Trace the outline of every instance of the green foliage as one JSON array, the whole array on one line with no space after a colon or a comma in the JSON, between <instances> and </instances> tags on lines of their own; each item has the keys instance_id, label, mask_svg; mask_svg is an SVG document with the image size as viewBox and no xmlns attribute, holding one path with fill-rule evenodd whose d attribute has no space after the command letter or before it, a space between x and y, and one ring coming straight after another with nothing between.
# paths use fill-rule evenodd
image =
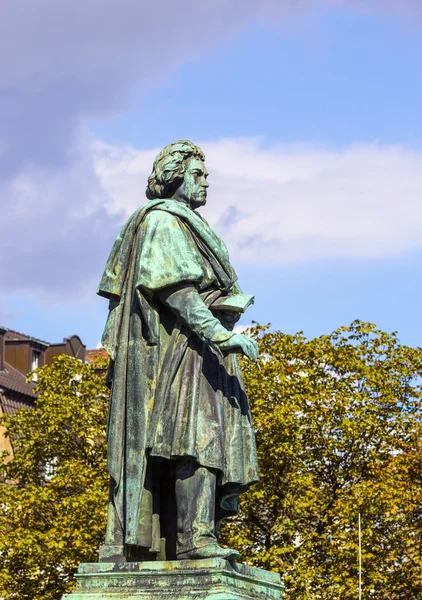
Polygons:
<instances>
[{"instance_id":1,"label":"green foliage","mask_svg":"<svg viewBox=\"0 0 422 600\"><path fill-rule=\"evenodd\" d=\"M38 399L34 410L21 409L15 417L2 419L13 441L14 459L5 466L7 480L14 483L0 485L0 596L12 600L58 600L73 587L72 575L81 561L96 561L98 548L102 541L105 527L107 488L105 427L109 392L104 384L104 377L94 367L65 356L60 356L53 363L38 370Z\"/></svg>"},{"instance_id":2,"label":"green foliage","mask_svg":"<svg viewBox=\"0 0 422 600\"><path fill-rule=\"evenodd\" d=\"M356 321L349 327L342 327L330 335L308 341L302 334L288 335L257 326L252 333L259 341L262 358L258 365L242 359L243 373L256 429L261 482L243 496L241 514L222 529L225 543L242 551L242 560L251 564L280 572L286 587L285 598L289 600L345 600L357 598L358 566L358 513L362 519L363 598L368 599L416 600L422 598L422 450L421 400L422 349L401 346L395 334L389 335L378 330L373 325Z\"/></svg>"}]
</instances>

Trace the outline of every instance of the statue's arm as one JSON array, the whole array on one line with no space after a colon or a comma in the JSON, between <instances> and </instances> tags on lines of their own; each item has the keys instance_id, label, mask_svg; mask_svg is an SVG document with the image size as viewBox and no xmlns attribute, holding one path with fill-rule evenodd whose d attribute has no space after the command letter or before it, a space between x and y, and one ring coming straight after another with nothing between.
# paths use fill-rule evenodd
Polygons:
<instances>
[{"instance_id":1,"label":"statue's arm","mask_svg":"<svg viewBox=\"0 0 422 600\"><path fill-rule=\"evenodd\" d=\"M156 292L161 301L173 311L177 316L182 318L189 328L201 339L219 346L230 339L236 334L226 329L207 307L201 298L197 290L193 284L182 284L165 288Z\"/></svg>"},{"instance_id":2,"label":"statue's arm","mask_svg":"<svg viewBox=\"0 0 422 600\"><path fill-rule=\"evenodd\" d=\"M258 347L256 341L243 334L237 334L226 329L207 307L201 298L197 290L193 284L181 284L165 288L156 292L161 301L173 311L177 316L181 317L191 330L201 338L225 353L242 353L254 361L258 358Z\"/></svg>"}]
</instances>

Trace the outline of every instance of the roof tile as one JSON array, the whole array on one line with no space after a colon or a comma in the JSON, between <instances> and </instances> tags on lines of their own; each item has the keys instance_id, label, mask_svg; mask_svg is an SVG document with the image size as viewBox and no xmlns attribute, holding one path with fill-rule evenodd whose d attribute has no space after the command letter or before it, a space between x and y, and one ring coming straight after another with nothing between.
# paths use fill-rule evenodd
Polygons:
<instances>
[{"instance_id":1,"label":"roof tile","mask_svg":"<svg viewBox=\"0 0 422 600\"><path fill-rule=\"evenodd\" d=\"M104 348L100 348L98 349L86 350L86 359L91 363L98 359L106 359L110 357Z\"/></svg>"},{"instance_id":2,"label":"roof tile","mask_svg":"<svg viewBox=\"0 0 422 600\"><path fill-rule=\"evenodd\" d=\"M35 384L31 383L27 383L25 376L16 369L7 363L4 363L5 370L0 371L0 388L13 391L27 396L30 398L36 398L34 391Z\"/></svg>"},{"instance_id":3,"label":"roof tile","mask_svg":"<svg viewBox=\"0 0 422 600\"><path fill-rule=\"evenodd\" d=\"M10 329L8 329L4 336L5 341L34 341L43 344L48 344L48 342L46 342L37 338L32 337Z\"/></svg>"},{"instance_id":4,"label":"roof tile","mask_svg":"<svg viewBox=\"0 0 422 600\"><path fill-rule=\"evenodd\" d=\"M34 400L28 398L27 400L23 399L13 399L5 395L0 393L0 405L3 413L11 416L15 415L17 411L21 408L34 408Z\"/></svg>"}]
</instances>

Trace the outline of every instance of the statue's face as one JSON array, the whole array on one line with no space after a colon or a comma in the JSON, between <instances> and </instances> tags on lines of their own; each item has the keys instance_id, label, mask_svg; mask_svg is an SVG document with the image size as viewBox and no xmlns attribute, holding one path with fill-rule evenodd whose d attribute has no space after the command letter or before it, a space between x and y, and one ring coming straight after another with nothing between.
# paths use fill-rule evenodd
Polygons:
<instances>
[{"instance_id":1,"label":"statue's face","mask_svg":"<svg viewBox=\"0 0 422 600\"><path fill-rule=\"evenodd\" d=\"M196 208L205 204L207 195L207 189L209 185L206 179L208 175L204 162L197 158L192 157L186 161L184 179L181 185L174 196L175 197L188 203L192 208Z\"/></svg>"}]
</instances>

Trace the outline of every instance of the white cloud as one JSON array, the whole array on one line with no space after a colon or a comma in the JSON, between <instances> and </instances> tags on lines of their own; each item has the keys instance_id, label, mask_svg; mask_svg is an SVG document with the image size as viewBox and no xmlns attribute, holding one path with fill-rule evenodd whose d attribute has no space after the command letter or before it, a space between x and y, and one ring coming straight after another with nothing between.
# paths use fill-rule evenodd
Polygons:
<instances>
[{"instance_id":1,"label":"white cloud","mask_svg":"<svg viewBox=\"0 0 422 600\"><path fill-rule=\"evenodd\" d=\"M289 3L278 0L242 0L242 11L233 0L214 0L210 2L162 0L155 2L131 0L14 0L0 2L0 176L10 175L29 165L60 166L72 159L68 149L81 125L91 118L100 118L126 108L136 102L157 85L167 81L172 72L187 60L199 57L213 47L215 53L222 51L228 41L253 18L270 18L289 10Z\"/></svg>"},{"instance_id":2,"label":"white cloud","mask_svg":"<svg viewBox=\"0 0 422 600\"><path fill-rule=\"evenodd\" d=\"M107 196L94 170L89 138L80 139L78 149L74 148L75 158L70 165L54 170L33 167L0 183L0 194L2 206L2 232L0 236L0 269L3 294L18 292L28 292L45 293L73 299L86 291L92 293L100 276L100 272L118 227L115 217L106 210Z\"/></svg>"},{"instance_id":3,"label":"white cloud","mask_svg":"<svg viewBox=\"0 0 422 600\"><path fill-rule=\"evenodd\" d=\"M422 212L422 152L398 146L358 145L339 150L302 145L268 146L258 139L229 139L199 143L206 152L210 186L207 204L202 213L227 242L234 264L282 264L325 259L380 259L397 256L421 248ZM86 137L81 140L72 165L53 172L34 168L0 186L2 201L2 234L0 238L0 266L3 293L32 292L70 299L93 294L112 244L122 224L135 208L146 201L144 190L157 148L142 152L130 147L110 146Z\"/></svg>"},{"instance_id":4,"label":"white cloud","mask_svg":"<svg viewBox=\"0 0 422 600\"><path fill-rule=\"evenodd\" d=\"M229 139L200 144L206 152L210 186L208 203L203 212L212 225L222 233L236 262L274 264L332 258L376 259L400 255L421 247L422 211L422 151L412 150L400 146L358 145L339 150L306 145L266 146L258 139ZM108 196L107 206L110 213L129 215L144 199L144 188L156 150L144 151L97 144L95 148L96 171Z\"/></svg>"},{"instance_id":5,"label":"white cloud","mask_svg":"<svg viewBox=\"0 0 422 600\"><path fill-rule=\"evenodd\" d=\"M34 164L59 167L71 160L70 146L79 127L92 118L101 118L139 103L145 93L169 79L173 71L186 61L198 58L208 52L221 53L231 39L252 21L265 20L290 31L294 25L300 29L309 18L314 7L333 4L383 14L390 10L399 10L416 21L421 10L419 0L252 0L174 1L102 0L15 0L0 2L0 178Z\"/></svg>"},{"instance_id":6,"label":"white cloud","mask_svg":"<svg viewBox=\"0 0 422 600\"><path fill-rule=\"evenodd\" d=\"M169 77L183 63L208 51L221 52L229 41L254 18L270 18L289 10L289 3L278 0L243 0L241 12L233 0L214 0L210 2L184 0L183 5L172 0L142 2L136 0L14 0L0 3L0 192L1 201L0 268L3 295L14 291L43 290L73 296L94 284L116 231L107 209L109 201L94 171L89 145L83 137L87 121L122 111ZM112 199L119 191L109 182Z\"/></svg>"},{"instance_id":7,"label":"white cloud","mask_svg":"<svg viewBox=\"0 0 422 600\"><path fill-rule=\"evenodd\" d=\"M81 136L82 126L91 118L101 117L123 109L169 77L180 64L205 52L219 52L250 21L265 18L285 26L289 16L302 14L321 3L334 3L361 8L402 9L417 16L419 1L297 0L243 0L241 12L234 0L183 1L140 2L136 0L16 0L0 3L0 183L2 226L0 237L0 265L2 293L43 292L72 298L87 290L92 293L116 232L124 217L143 201L145 184L157 148L142 152L132 148L108 146ZM421 154L399 147L361 146L340 151L306 147L265 147L256 140L222 140L202 144L207 153L212 185L206 215L227 239L235 261L273 263L334 256L364 258L394 255L419 247Z\"/></svg>"}]
</instances>

